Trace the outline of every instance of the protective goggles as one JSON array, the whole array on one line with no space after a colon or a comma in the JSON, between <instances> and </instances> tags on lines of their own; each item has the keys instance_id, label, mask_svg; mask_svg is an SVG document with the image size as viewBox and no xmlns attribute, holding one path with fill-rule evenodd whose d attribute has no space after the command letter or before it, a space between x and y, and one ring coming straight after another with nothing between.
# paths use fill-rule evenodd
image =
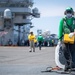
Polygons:
<instances>
[{"instance_id":1,"label":"protective goggles","mask_svg":"<svg viewBox=\"0 0 75 75\"><path fill-rule=\"evenodd\" d=\"M66 13L72 13L72 11L71 10L67 10Z\"/></svg>"}]
</instances>

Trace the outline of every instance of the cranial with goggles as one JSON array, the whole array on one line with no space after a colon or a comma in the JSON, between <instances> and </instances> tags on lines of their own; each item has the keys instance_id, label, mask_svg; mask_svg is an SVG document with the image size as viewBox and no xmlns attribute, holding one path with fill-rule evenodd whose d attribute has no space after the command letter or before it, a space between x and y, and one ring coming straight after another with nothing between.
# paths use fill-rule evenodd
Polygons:
<instances>
[{"instance_id":1,"label":"cranial with goggles","mask_svg":"<svg viewBox=\"0 0 75 75\"><path fill-rule=\"evenodd\" d=\"M74 12L72 8L70 7L66 8L66 11L63 13L65 14L67 18L71 18L74 14Z\"/></svg>"}]
</instances>

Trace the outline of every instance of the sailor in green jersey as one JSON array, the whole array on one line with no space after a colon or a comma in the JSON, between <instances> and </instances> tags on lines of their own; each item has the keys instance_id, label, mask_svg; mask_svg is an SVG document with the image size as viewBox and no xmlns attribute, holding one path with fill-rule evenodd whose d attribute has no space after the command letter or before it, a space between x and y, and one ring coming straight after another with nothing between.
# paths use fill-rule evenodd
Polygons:
<instances>
[{"instance_id":1,"label":"sailor in green jersey","mask_svg":"<svg viewBox=\"0 0 75 75\"><path fill-rule=\"evenodd\" d=\"M61 19L61 21L60 21L60 25L59 25L59 35L58 36L59 36L59 41L58 44L61 44L62 45L62 48L64 52L64 55L66 59L66 64L65 64L65 68L64 71L68 71L72 66L75 66L75 65L72 64L72 65L70 65L71 64L69 60L70 60L70 53L72 57L72 60L75 63L75 50L74 50L75 49L75 44L69 44L69 49L68 49L68 44L66 44L63 42L63 36L64 36L64 34L69 34L70 39L73 35L75 35L74 29L75 29L75 18L73 17L74 16L74 12L73 9L71 7L66 8L66 10L65 10L64 14L65 14L65 17ZM69 51L68 51L69 50Z\"/></svg>"},{"instance_id":2,"label":"sailor in green jersey","mask_svg":"<svg viewBox=\"0 0 75 75\"><path fill-rule=\"evenodd\" d=\"M39 46L38 44L39 47L39 50L41 50L41 47L43 42L43 38L42 34L39 34L38 39L37 37L38 41Z\"/></svg>"}]
</instances>

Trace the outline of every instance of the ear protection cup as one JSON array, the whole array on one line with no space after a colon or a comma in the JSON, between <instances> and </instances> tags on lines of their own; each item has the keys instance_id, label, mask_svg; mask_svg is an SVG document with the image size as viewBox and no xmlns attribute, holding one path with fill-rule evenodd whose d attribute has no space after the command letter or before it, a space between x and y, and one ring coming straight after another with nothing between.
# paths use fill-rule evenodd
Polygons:
<instances>
[{"instance_id":1,"label":"ear protection cup","mask_svg":"<svg viewBox=\"0 0 75 75\"><path fill-rule=\"evenodd\" d=\"M64 15L66 15L66 11L65 10Z\"/></svg>"}]
</instances>

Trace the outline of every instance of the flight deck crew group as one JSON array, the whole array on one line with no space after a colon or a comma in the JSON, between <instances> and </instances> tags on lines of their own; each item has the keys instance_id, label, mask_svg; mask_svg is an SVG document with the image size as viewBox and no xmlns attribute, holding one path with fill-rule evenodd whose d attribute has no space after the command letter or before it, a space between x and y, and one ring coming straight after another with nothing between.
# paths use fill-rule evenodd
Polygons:
<instances>
[{"instance_id":1,"label":"flight deck crew group","mask_svg":"<svg viewBox=\"0 0 75 75\"><path fill-rule=\"evenodd\" d=\"M72 64L75 63L75 42L72 44L71 43L65 43L63 39L64 39L64 36L65 34L68 34L68 37L71 38L75 35L74 29L75 30L75 18L74 18L74 12L72 7L68 7L68 8L66 8L65 12L64 12L65 17L64 17L60 20L60 25L59 25L59 37L58 38L59 38L59 41L58 44L62 45L62 49L64 53L64 56L66 60L66 63L65 63L65 68L64 68L64 71L67 71L73 67L75 67L75 64ZM32 48L33 48L33 52L35 52L35 45L34 45L34 40L36 38L35 35L33 34L33 32L30 32L29 36L28 37L30 43L30 48L31 49L30 52L32 52ZM41 34L38 36L38 39L37 39L39 43L39 49L41 50L41 45L42 45L43 38ZM70 58L70 54L72 58ZM71 59L73 59L71 60ZM72 62L74 62L72 63Z\"/></svg>"}]
</instances>

